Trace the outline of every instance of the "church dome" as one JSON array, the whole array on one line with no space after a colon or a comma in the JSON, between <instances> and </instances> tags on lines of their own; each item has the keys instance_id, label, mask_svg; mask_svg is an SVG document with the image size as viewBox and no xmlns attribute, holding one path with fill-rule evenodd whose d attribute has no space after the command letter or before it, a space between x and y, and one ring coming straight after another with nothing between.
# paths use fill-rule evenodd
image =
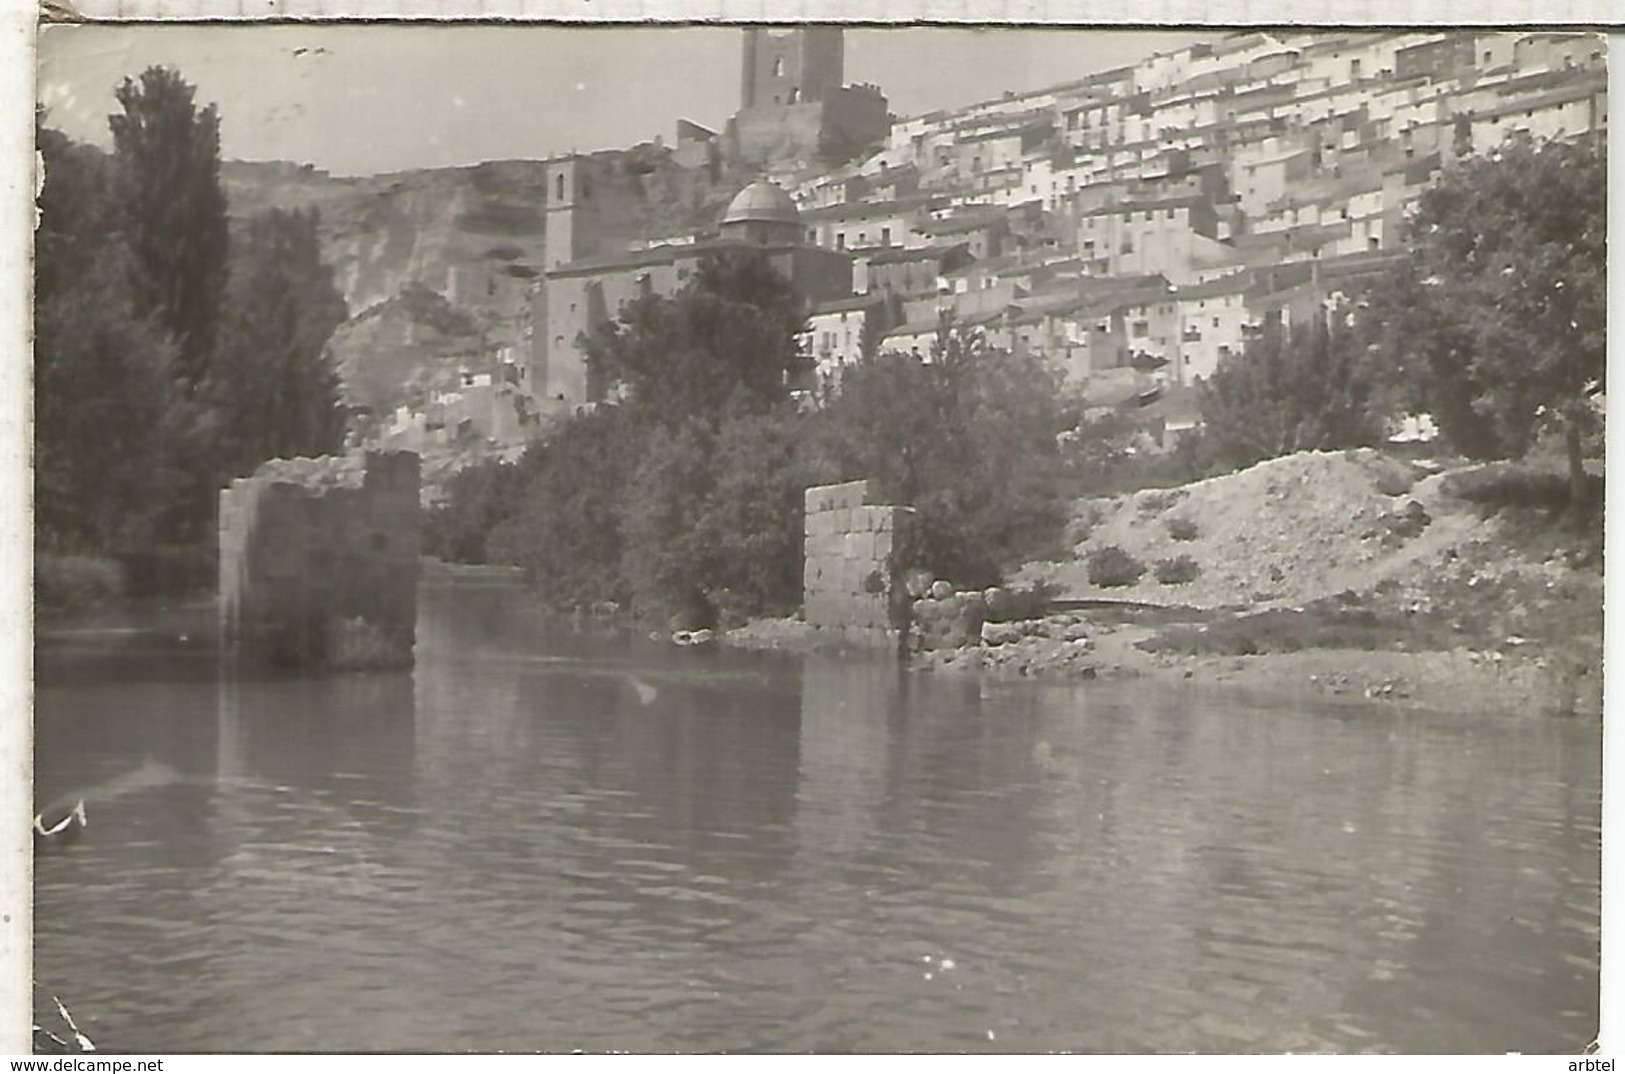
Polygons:
<instances>
[{"instance_id":1,"label":"church dome","mask_svg":"<svg viewBox=\"0 0 1625 1074\"><path fill-rule=\"evenodd\" d=\"M787 224L799 227L800 215L795 203L787 193L775 184L764 180L759 180L748 185L736 195L729 205L721 221L723 225L753 223Z\"/></svg>"}]
</instances>

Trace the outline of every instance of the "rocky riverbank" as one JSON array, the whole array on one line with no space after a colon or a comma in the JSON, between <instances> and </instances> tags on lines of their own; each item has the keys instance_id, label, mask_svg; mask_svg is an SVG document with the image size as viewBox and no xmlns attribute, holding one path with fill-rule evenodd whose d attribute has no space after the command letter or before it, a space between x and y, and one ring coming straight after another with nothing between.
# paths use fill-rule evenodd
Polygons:
<instances>
[{"instance_id":1,"label":"rocky riverbank","mask_svg":"<svg viewBox=\"0 0 1625 1074\"><path fill-rule=\"evenodd\" d=\"M1562 478L1525 467L1419 467L1369 451L1301 454L1184 487L1080 502L1074 508L1073 555L1065 561L1027 564L1008 590L959 591L944 581L910 580L913 614L906 659L921 672L1081 679L1148 678L1208 686L1294 691L1321 698L1434 709L1598 716L1602 706L1602 573L1600 533L1577 534L1544 491ZM817 631L795 620L771 620L729 634L729 643L808 650L826 644Z\"/></svg>"}]
</instances>

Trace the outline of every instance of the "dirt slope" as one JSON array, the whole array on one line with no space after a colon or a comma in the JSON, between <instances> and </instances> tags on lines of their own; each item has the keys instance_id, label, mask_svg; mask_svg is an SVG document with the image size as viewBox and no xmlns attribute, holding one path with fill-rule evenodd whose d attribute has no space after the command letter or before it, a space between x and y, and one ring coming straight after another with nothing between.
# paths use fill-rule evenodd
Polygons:
<instances>
[{"instance_id":1,"label":"dirt slope","mask_svg":"<svg viewBox=\"0 0 1625 1074\"><path fill-rule=\"evenodd\" d=\"M1051 580L1068 596L1100 597L1205 607L1300 604L1347 590L1365 590L1388 578L1405 579L1435 562L1443 550L1483 537L1491 526L1469 505L1442 497L1438 478L1418 481L1410 467L1369 450L1329 453L1304 453L1265 462L1244 471L1176 488L1078 502L1073 515L1074 559L1060 564L1030 564L1020 573L1024 580ZM1133 585L1104 587L1089 581L1088 554L1107 546L1119 547L1146 566L1145 574ZM1158 582L1155 569L1159 560L1189 556L1199 571L1193 580L1175 585Z\"/></svg>"}]
</instances>

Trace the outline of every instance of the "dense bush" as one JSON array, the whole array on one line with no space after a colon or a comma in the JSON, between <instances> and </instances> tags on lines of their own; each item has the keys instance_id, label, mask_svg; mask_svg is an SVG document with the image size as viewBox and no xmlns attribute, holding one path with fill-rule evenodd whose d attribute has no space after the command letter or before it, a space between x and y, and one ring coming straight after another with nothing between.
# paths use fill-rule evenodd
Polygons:
<instances>
[{"instance_id":1,"label":"dense bush","mask_svg":"<svg viewBox=\"0 0 1625 1074\"><path fill-rule=\"evenodd\" d=\"M1134 585L1145 574L1146 566L1131 554L1116 545L1108 545L1090 551L1086 558L1087 577L1091 584L1103 588L1114 588Z\"/></svg>"},{"instance_id":2,"label":"dense bush","mask_svg":"<svg viewBox=\"0 0 1625 1074\"><path fill-rule=\"evenodd\" d=\"M709 549L708 568L701 580L710 599L724 612L730 607L752 612L784 613L793 610L801 600L803 553L803 507L805 486L818 483L800 449L809 419L786 405L766 414L737 414L719 426L711 457L712 487L702 506L701 529Z\"/></svg>"},{"instance_id":3,"label":"dense bush","mask_svg":"<svg viewBox=\"0 0 1625 1074\"><path fill-rule=\"evenodd\" d=\"M1200 567L1191 556L1182 554L1176 557L1164 558L1157 561L1154 568L1154 573L1158 582L1165 585L1177 585L1190 583L1200 576Z\"/></svg>"},{"instance_id":4,"label":"dense bush","mask_svg":"<svg viewBox=\"0 0 1625 1074\"><path fill-rule=\"evenodd\" d=\"M1565 474L1507 463L1492 463L1445 475L1440 490L1448 495L1488 507L1539 508L1555 510L1567 507L1571 497L1571 479ZM1601 502L1603 479L1597 475L1586 475L1591 487L1588 501Z\"/></svg>"},{"instance_id":5,"label":"dense bush","mask_svg":"<svg viewBox=\"0 0 1625 1074\"><path fill-rule=\"evenodd\" d=\"M1140 492L1135 498L1137 510L1142 515L1159 515L1185 497L1184 489L1151 489Z\"/></svg>"},{"instance_id":6,"label":"dense bush","mask_svg":"<svg viewBox=\"0 0 1625 1074\"><path fill-rule=\"evenodd\" d=\"M1364 331L1350 309L1322 312L1286 327L1273 322L1239 354L1221 361L1213 375L1199 384L1200 408L1205 427L1203 437L1214 457L1234 468L1245 468L1263 460L1302 451L1325 450L1375 445L1382 439L1387 398L1382 392L1378 364L1367 347Z\"/></svg>"},{"instance_id":7,"label":"dense bush","mask_svg":"<svg viewBox=\"0 0 1625 1074\"><path fill-rule=\"evenodd\" d=\"M218 552L214 546L181 545L154 545L122 554L117 558L123 578L124 595L136 598L194 595L213 591L218 581Z\"/></svg>"},{"instance_id":8,"label":"dense bush","mask_svg":"<svg viewBox=\"0 0 1625 1074\"><path fill-rule=\"evenodd\" d=\"M42 553L36 556L34 581L36 603L43 610L68 610L119 598L125 594L124 575L118 563L103 557Z\"/></svg>"},{"instance_id":9,"label":"dense bush","mask_svg":"<svg viewBox=\"0 0 1625 1074\"><path fill-rule=\"evenodd\" d=\"M1182 485L1225 471L1209 439L1193 431L1182 434L1167 450L1148 450L1144 428L1124 415L1079 422L1061 436L1061 494L1074 499L1093 498Z\"/></svg>"},{"instance_id":10,"label":"dense bush","mask_svg":"<svg viewBox=\"0 0 1625 1074\"><path fill-rule=\"evenodd\" d=\"M602 600L626 601L630 591L622 572L621 508L643 437L617 408L605 408L569 419L544 440L532 445L521 462L520 491L512 514L497 525L489 537L489 559L523 567L547 603L560 607L584 606Z\"/></svg>"},{"instance_id":11,"label":"dense bush","mask_svg":"<svg viewBox=\"0 0 1625 1074\"><path fill-rule=\"evenodd\" d=\"M490 561L489 539L492 532L512 516L521 488L520 469L517 465L488 459L459 471L447 482L445 502L425 512L423 524L423 549L425 555L457 563L484 564Z\"/></svg>"}]
</instances>

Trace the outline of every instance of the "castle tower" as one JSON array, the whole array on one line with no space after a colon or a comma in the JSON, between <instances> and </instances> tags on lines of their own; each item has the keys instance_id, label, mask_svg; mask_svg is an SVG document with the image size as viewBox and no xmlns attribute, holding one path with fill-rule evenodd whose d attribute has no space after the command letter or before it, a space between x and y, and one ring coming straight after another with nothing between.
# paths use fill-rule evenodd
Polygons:
<instances>
[{"instance_id":1,"label":"castle tower","mask_svg":"<svg viewBox=\"0 0 1625 1074\"><path fill-rule=\"evenodd\" d=\"M746 28L742 64L741 106L746 109L832 100L844 82L844 31L838 27L807 27L778 32L761 28Z\"/></svg>"},{"instance_id":2,"label":"castle tower","mask_svg":"<svg viewBox=\"0 0 1625 1074\"><path fill-rule=\"evenodd\" d=\"M581 158L572 156L548 162L546 170L546 194L545 271L596 252L598 247L591 202L591 186L585 163Z\"/></svg>"},{"instance_id":3,"label":"castle tower","mask_svg":"<svg viewBox=\"0 0 1625 1074\"><path fill-rule=\"evenodd\" d=\"M741 75L741 107L730 122L724 145L733 160L758 168L773 164L817 160L825 164L840 164L882 141L891 127L886 99L876 86L844 86L844 31L839 27L817 26L776 30L755 27L744 29Z\"/></svg>"}]
</instances>

